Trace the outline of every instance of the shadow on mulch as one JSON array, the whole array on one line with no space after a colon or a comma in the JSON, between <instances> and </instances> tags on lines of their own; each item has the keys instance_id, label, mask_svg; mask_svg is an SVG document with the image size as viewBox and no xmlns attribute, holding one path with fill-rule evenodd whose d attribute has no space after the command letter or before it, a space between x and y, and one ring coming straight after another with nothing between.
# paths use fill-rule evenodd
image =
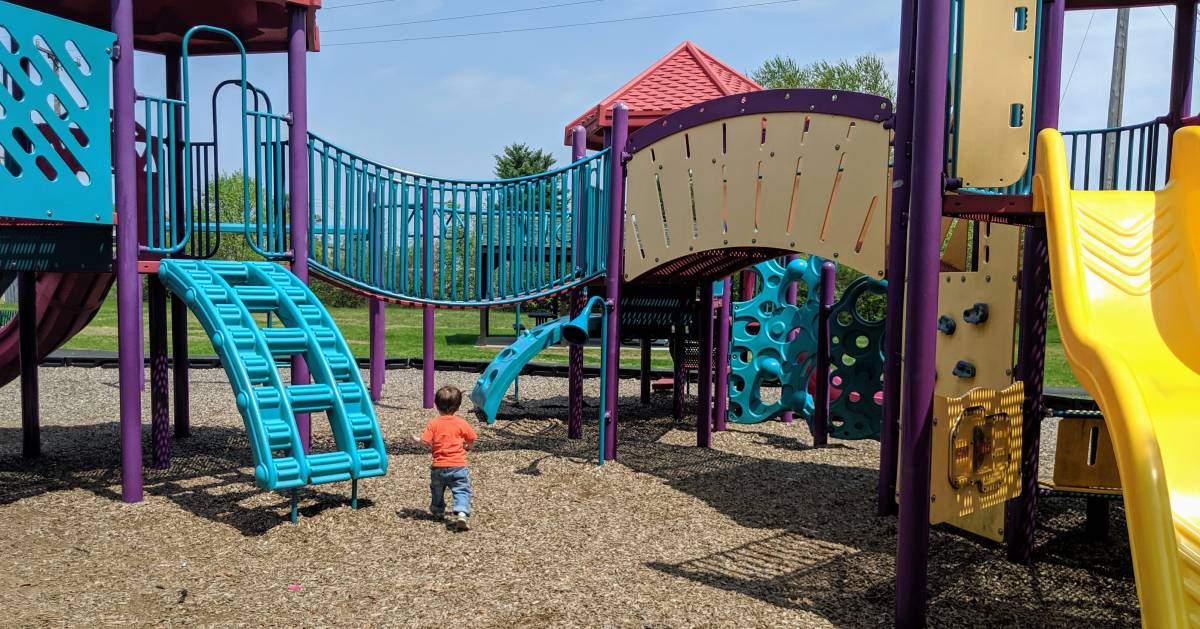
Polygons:
<instances>
[{"instance_id":1,"label":"shadow on mulch","mask_svg":"<svg viewBox=\"0 0 1200 629\"><path fill-rule=\"evenodd\" d=\"M747 595L783 608L813 611L839 626L886 626L892 622L894 585L877 577L892 572L896 547L895 518L876 516L873 499L878 472L869 468L769 459L661 442L665 435L695 420L672 421L670 396L655 396L650 406L641 406L634 396L621 399L619 461L624 467L660 478L671 487L696 498L742 526L772 531L766 538L679 562L651 562L647 566L668 575ZM1064 583L1063 571L1076 570L1121 579L1133 587L1123 509L1116 502L1111 514L1111 541L1099 544L1085 537L1082 500L1057 499L1042 501L1033 566L1007 564L1000 547L935 526L930 542L929 575L930 624L935 625L966 617L1000 626L1028 623L1031 617L1050 627L1086 623L1091 627L1107 626L1094 618L1095 609L1071 601L1086 601L1095 582ZM232 427L196 427L191 438L173 440L173 468L166 470L145 469L146 492L167 498L187 511L255 537L287 522L288 496L276 493L265 506L251 476L238 470L253 466L243 430ZM20 429L0 429L0 505L49 492L79 488L119 501L118 424L107 423L77 427L43 427L46 456L30 462L19 458ZM513 473L537 476L544 461L556 458L581 462L595 461L595 406L586 407L584 429L590 440L567 440L565 421L566 396L527 402L517 418L504 408L494 429L482 433L477 451L528 450L545 453ZM301 492L302 515L309 516L348 504L348 496L307 489ZM811 450L800 438L782 437L740 426L735 428L762 438L761 445L782 450ZM425 449L403 438L391 438L387 445L390 455L425 453ZM1113 626L1137 622L1137 609L1109 607ZM425 511L410 508L396 512L400 518L434 521ZM148 426L142 440L150 448Z\"/></svg>"},{"instance_id":2,"label":"shadow on mulch","mask_svg":"<svg viewBox=\"0 0 1200 629\"><path fill-rule=\"evenodd\" d=\"M143 432L144 490L147 494L164 497L190 513L232 527L247 536L261 535L280 525L289 523L290 494L270 493L257 488L253 476L239 470L254 467L243 430L230 427L208 426L193 429L191 437L172 440L171 468L163 470L153 469L149 426ZM26 459L9 452L0 453L0 506L50 492L81 489L115 501L121 501L118 439L119 424L111 422L84 426L47 426L42 428L43 456L36 459ZM304 487L298 491L300 516L309 517L350 504L350 496ZM0 428L0 444L20 444L21 429ZM274 498L269 505L245 507L242 502L268 494ZM368 499L359 498L358 509L370 508L374 503Z\"/></svg>"},{"instance_id":3,"label":"shadow on mulch","mask_svg":"<svg viewBox=\"0 0 1200 629\"><path fill-rule=\"evenodd\" d=\"M897 540L895 518L877 516L874 501L862 498L876 494L876 469L766 459L659 442L662 436L689 423L669 420L671 399L656 399L646 408L632 397L622 398L619 455L622 466L663 479L669 486L699 499L744 527L785 530L760 540L678 563L650 562L647 566L667 574L753 597L781 607L815 612L838 626L892 626L894 617L894 584L873 582L864 575L864 562L882 564L873 574L893 572ZM1084 534L1083 499L1058 498L1041 501L1037 542L1031 567L1007 563L1003 548L944 526L933 527L929 555L929 624L959 627L966 617L1000 626L1027 624L1032 617L1045 626L1127 626L1138 621L1138 609L1108 608L1109 619L1096 620L1094 603L1084 605L1095 582L1063 587L1061 575L1045 578L1055 589L1043 591L1042 572L1072 568L1131 584L1133 579L1123 509L1117 501L1110 512L1110 540L1097 542ZM519 423L497 422L496 438L480 443L483 449L523 448L548 452L547 456L594 457L589 443L566 440L559 399L552 399L520 408ZM803 452L814 448L798 438L785 437L740 426L735 429L761 437L762 446ZM1016 581L1030 584L1031 592L1012 586ZM585 432L596 427L585 418ZM835 443L829 450L848 448ZM1078 588L1078 597L1065 590Z\"/></svg>"}]
</instances>

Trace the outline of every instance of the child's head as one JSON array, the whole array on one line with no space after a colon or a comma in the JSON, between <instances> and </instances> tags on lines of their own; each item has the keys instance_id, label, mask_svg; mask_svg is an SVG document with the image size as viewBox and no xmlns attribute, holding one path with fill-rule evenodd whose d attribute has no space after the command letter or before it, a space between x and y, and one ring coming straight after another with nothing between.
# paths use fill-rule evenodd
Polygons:
<instances>
[{"instance_id":1,"label":"child's head","mask_svg":"<svg viewBox=\"0 0 1200 629\"><path fill-rule=\"evenodd\" d=\"M462 397L462 391L456 387L451 385L447 385L440 388L435 395L435 406L439 412L445 415L451 415L458 411L461 405Z\"/></svg>"}]
</instances>

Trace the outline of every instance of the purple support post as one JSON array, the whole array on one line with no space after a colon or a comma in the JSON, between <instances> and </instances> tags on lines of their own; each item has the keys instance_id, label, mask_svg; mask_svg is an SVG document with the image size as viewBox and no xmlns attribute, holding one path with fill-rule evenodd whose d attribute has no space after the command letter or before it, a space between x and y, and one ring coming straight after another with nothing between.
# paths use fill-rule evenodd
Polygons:
<instances>
[{"instance_id":1,"label":"purple support post","mask_svg":"<svg viewBox=\"0 0 1200 629\"><path fill-rule=\"evenodd\" d=\"M1195 40L1196 30L1196 0L1176 0L1175 24L1171 74L1169 113L1169 128L1172 134L1180 127L1181 120L1190 115L1193 74L1193 64L1196 48Z\"/></svg>"},{"instance_id":2,"label":"purple support post","mask_svg":"<svg viewBox=\"0 0 1200 629\"><path fill-rule=\"evenodd\" d=\"M687 385L687 377L685 365L685 349L684 336L681 329L674 329L672 340L673 347L672 351L673 367L673 419L682 420L685 413L685 392Z\"/></svg>"},{"instance_id":3,"label":"purple support post","mask_svg":"<svg viewBox=\"0 0 1200 629\"><path fill-rule=\"evenodd\" d=\"M138 237L135 135L135 113L133 0L111 0L111 27L116 36L116 60L113 70L113 92L115 201L119 220L116 229L116 272L117 276L120 421L122 472L122 499L129 503L139 502L143 499L141 433L141 392L143 380L142 311L141 279L137 271Z\"/></svg>"},{"instance_id":4,"label":"purple support post","mask_svg":"<svg viewBox=\"0 0 1200 629\"><path fill-rule=\"evenodd\" d=\"M916 60L917 88L915 92L910 207L910 238L907 306L904 318L905 346L901 424L902 469L897 541L896 584L896 625L903 627L924 626L926 610L929 533L929 485L931 458L931 415L934 389L936 330L933 323L937 320L941 213L943 189L946 86L950 14L950 0L921 0L916 25L918 46Z\"/></svg>"},{"instance_id":5,"label":"purple support post","mask_svg":"<svg viewBox=\"0 0 1200 629\"><path fill-rule=\"evenodd\" d=\"M902 345L909 202L912 144L914 90L915 86L914 59L916 52L916 0L905 0L901 5L900 28L900 45L897 93L894 122L894 138L893 197L886 262L887 285L884 349L884 369L883 402L880 439L880 463L877 490L877 511L879 515L896 514L896 488L899 440L898 433L901 393Z\"/></svg>"},{"instance_id":6,"label":"purple support post","mask_svg":"<svg viewBox=\"0 0 1200 629\"><path fill-rule=\"evenodd\" d=\"M181 439L190 435L189 397L188 310L185 302L177 296L170 295L170 305L173 385L174 393L174 436ZM165 81L167 98L182 100L181 58L179 52L170 52L165 55ZM183 203L184 187L184 172L177 168L175 180L175 206L178 210L176 225L181 237L185 222L189 220ZM176 138L183 138L183 116L176 115L174 131ZM176 165L183 163L183 141L174 143Z\"/></svg>"},{"instance_id":7,"label":"purple support post","mask_svg":"<svg viewBox=\"0 0 1200 629\"><path fill-rule=\"evenodd\" d=\"M651 339L648 337L643 337L640 341L640 367L639 374L640 394L639 398L642 405L647 405L650 403L651 393Z\"/></svg>"},{"instance_id":8,"label":"purple support post","mask_svg":"<svg viewBox=\"0 0 1200 629\"><path fill-rule=\"evenodd\" d=\"M785 295L786 304L795 305L797 301L797 285L794 281L789 283ZM791 410L786 410L781 415L781 421L789 424L793 422L795 413ZM798 334L798 330L793 330L788 333L787 342L793 342ZM798 255L793 254L786 257L788 264L793 260L798 259Z\"/></svg>"},{"instance_id":9,"label":"purple support post","mask_svg":"<svg viewBox=\"0 0 1200 629\"><path fill-rule=\"evenodd\" d=\"M307 149L307 88L306 65L307 43L307 7L288 4L288 95L291 120L288 139L289 195L293 274L304 283L308 283L309 225L309 187ZM309 370L303 356L297 355L292 358L292 383L299 385L309 383ZM310 418L308 413L295 413L295 419L301 442L307 453L311 441Z\"/></svg>"},{"instance_id":10,"label":"purple support post","mask_svg":"<svg viewBox=\"0 0 1200 629\"><path fill-rule=\"evenodd\" d=\"M814 396L814 410L812 427L813 446L824 446L828 444L830 403L829 399L831 352L830 320L835 298L836 265L827 261L822 264L820 276L820 299L818 321L815 374L817 375Z\"/></svg>"},{"instance_id":11,"label":"purple support post","mask_svg":"<svg viewBox=\"0 0 1200 629\"><path fill-rule=\"evenodd\" d=\"M1019 308L1019 329L1017 377L1023 382L1025 397L1023 412L1022 472L1023 480L1022 495L1007 504L1005 529L1009 560L1028 564L1032 555L1037 508L1038 474L1041 422L1044 410L1042 397L1049 295L1049 278L1048 247L1045 226L1033 226L1025 230L1021 280L1021 302ZM1064 2L1045 4L1041 28L1041 48L1035 124L1038 130L1057 127L1059 119L1059 102L1064 14Z\"/></svg>"},{"instance_id":12,"label":"purple support post","mask_svg":"<svg viewBox=\"0 0 1200 629\"><path fill-rule=\"evenodd\" d=\"M23 442L22 455L27 458L35 458L41 456L38 375L38 351L36 301L36 274L32 271L21 271L17 276L18 288L19 361L20 362L22 427Z\"/></svg>"},{"instance_id":13,"label":"purple support post","mask_svg":"<svg viewBox=\"0 0 1200 629\"><path fill-rule=\"evenodd\" d=\"M698 447L707 448L711 447L713 401L712 396L713 363L712 359L713 345L713 318L714 314L713 301L713 282L703 281L701 292L701 302L699 310L699 372L696 435Z\"/></svg>"},{"instance_id":14,"label":"purple support post","mask_svg":"<svg viewBox=\"0 0 1200 629\"><path fill-rule=\"evenodd\" d=\"M756 273L750 269L746 269L741 272L740 277L740 284L739 299L743 301L749 300L753 295L755 289L756 277Z\"/></svg>"},{"instance_id":15,"label":"purple support post","mask_svg":"<svg viewBox=\"0 0 1200 629\"><path fill-rule=\"evenodd\" d=\"M151 372L150 385L151 405L152 467L156 469L167 469L170 465L171 445L170 441L169 392L167 349L166 303L167 297L165 287L155 275L148 277L150 368Z\"/></svg>"},{"instance_id":16,"label":"purple support post","mask_svg":"<svg viewBox=\"0 0 1200 629\"><path fill-rule=\"evenodd\" d=\"M381 401L385 372L385 306L382 300L371 298L368 305L370 356L370 396L373 402Z\"/></svg>"},{"instance_id":17,"label":"purple support post","mask_svg":"<svg viewBox=\"0 0 1200 629\"><path fill-rule=\"evenodd\" d=\"M623 279L623 257L625 198L625 150L628 137L628 121L629 111L626 103L618 102L613 106L611 131L608 137L611 150L610 158L608 251L606 261L606 297L612 305L608 320L607 338L608 346L604 348L606 377L605 406L610 414L610 420L606 426L605 458L609 460L615 459L617 450L618 396L621 331L621 291Z\"/></svg>"},{"instance_id":18,"label":"purple support post","mask_svg":"<svg viewBox=\"0 0 1200 629\"><path fill-rule=\"evenodd\" d=\"M568 439L582 439L583 353L583 346L571 344L568 350ZM582 195L576 194L572 195L573 224L573 233L572 252L577 255L579 251L582 221ZM572 131L572 163L581 159L586 155L586 129L581 125L577 125ZM576 288L570 292L570 315L572 319L580 314L585 304L585 294L583 288ZM580 186L582 181L576 180L575 185Z\"/></svg>"},{"instance_id":19,"label":"purple support post","mask_svg":"<svg viewBox=\"0 0 1200 629\"><path fill-rule=\"evenodd\" d=\"M381 400L385 374L385 308L383 300L370 298L368 304L369 332L370 394L371 400L377 402ZM383 273L383 235L384 227L382 207L374 193L370 193L371 222L370 227L372 271L376 285L380 285Z\"/></svg>"},{"instance_id":20,"label":"purple support post","mask_svg":"<svg viewBox=\"0 0 1200 629\"><path fill-rule=\"evenodd\" d=\"M423 336L422 357L423 409L432 409L434 405L435 389L434 308L430 305L423 306L422 319ZM427 188L422 190L421 207L423 225L422 232L422 248L423 286L427 298L433 299L433 249L432 240L433 214L429 202L429 192Z\"/></svg>"},{"instance_id":21,"label":"purple support post","mask_svg":"<svg viewBox=\"0 0 1200 629\"><path fill-rule=\"evenodd\" d=\"M716 370L714 386L715 399L713 429L718 432L726 430L728 403L728 395L730 336L732 301L732 279L728 277L723 280L723 294L721 307L718 311L716 334Z\"/></svg>"}]
</instances>

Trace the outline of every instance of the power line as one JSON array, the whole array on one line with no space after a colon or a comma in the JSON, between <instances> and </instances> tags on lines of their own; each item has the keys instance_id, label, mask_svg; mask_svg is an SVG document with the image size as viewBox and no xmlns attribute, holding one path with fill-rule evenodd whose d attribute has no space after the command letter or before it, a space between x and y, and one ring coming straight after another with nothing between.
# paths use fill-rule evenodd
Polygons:
<instances>
[{"instance_id":1,"label":"power line","mask_svg":"<svg viewBox=\"0 0 1200 629\"><path fill-rule=\"evenodd\" d=\"M1168 17L1161 7L1156 7L1158 11L1163 18L1172 29L1173 31L1175 27L1173 23ZM1200 56L1194 56L1194 60L1196 63L1200 63Z\"/></svg>"},{"instance_id":2,"label":"power line","mask_svg":"<svg viewBox=\"0 0 1200 629\"><path fill-rule=\"evenodd\" d=\"M1089 21L1082 39L1066 83L1060 96L1060 104L1064 99L1069 90L1070 85L1076 70L1088 35L1096 14L1093 10L1089 17Z\"/></svg>"},{"instance_id":3,"label":"power line","mask_svg":"<svg viewBox=\"0 0 1200 629\"><path fill-rule=\"evenodd\" d=\"M483 17L503 15L544 10L600 2L604 0L576 0L576 1L522 8L463 15L437 18L432 18L373 25L358 26L329 29L321 29L325 33L383 28L398 26L433 23ZM359 4L355 4L332 7L326 10L345 8L397 1L395 0L372 0Z\"/></svg>"},{"instance_id":4,"label":"power line","mask_svg":"<svg viewBox=\"0 0 1200 629\"><path fill-rule=\"evenodd\" d=\"M523 32L541 31L648 20L661 18L702 14L765 6L797 3L803 0L772 0L760 2L738 5L659 14L564 24L540 26L441 35L421 36L387 39L344 42L323 44L323 47L347 46L358 45L451 39Z\"/></svg>"}]
</instances>

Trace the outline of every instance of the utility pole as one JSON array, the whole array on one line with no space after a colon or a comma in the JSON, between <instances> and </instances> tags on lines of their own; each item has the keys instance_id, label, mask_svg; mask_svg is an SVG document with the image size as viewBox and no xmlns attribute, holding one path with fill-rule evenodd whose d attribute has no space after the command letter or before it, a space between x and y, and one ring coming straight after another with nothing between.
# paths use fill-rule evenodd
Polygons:
<instances>
[{"instance_id":1,"label":"utility pole","mask_svg":"<svg viewBox=\"0 0 1200 629\"><path fill-rule=\"evenodd\" d=\"M1117 10L1107 123L1109 129L1121 126L1127 52L1129 21L1129 8L1122 8ZM1116 150L1118 133L1111 132L1105 134L1104 151L1104 165L1102 171L1102 190L1110 190L1116 188L1118 154Z\"/></svg>"}]
</instances>

